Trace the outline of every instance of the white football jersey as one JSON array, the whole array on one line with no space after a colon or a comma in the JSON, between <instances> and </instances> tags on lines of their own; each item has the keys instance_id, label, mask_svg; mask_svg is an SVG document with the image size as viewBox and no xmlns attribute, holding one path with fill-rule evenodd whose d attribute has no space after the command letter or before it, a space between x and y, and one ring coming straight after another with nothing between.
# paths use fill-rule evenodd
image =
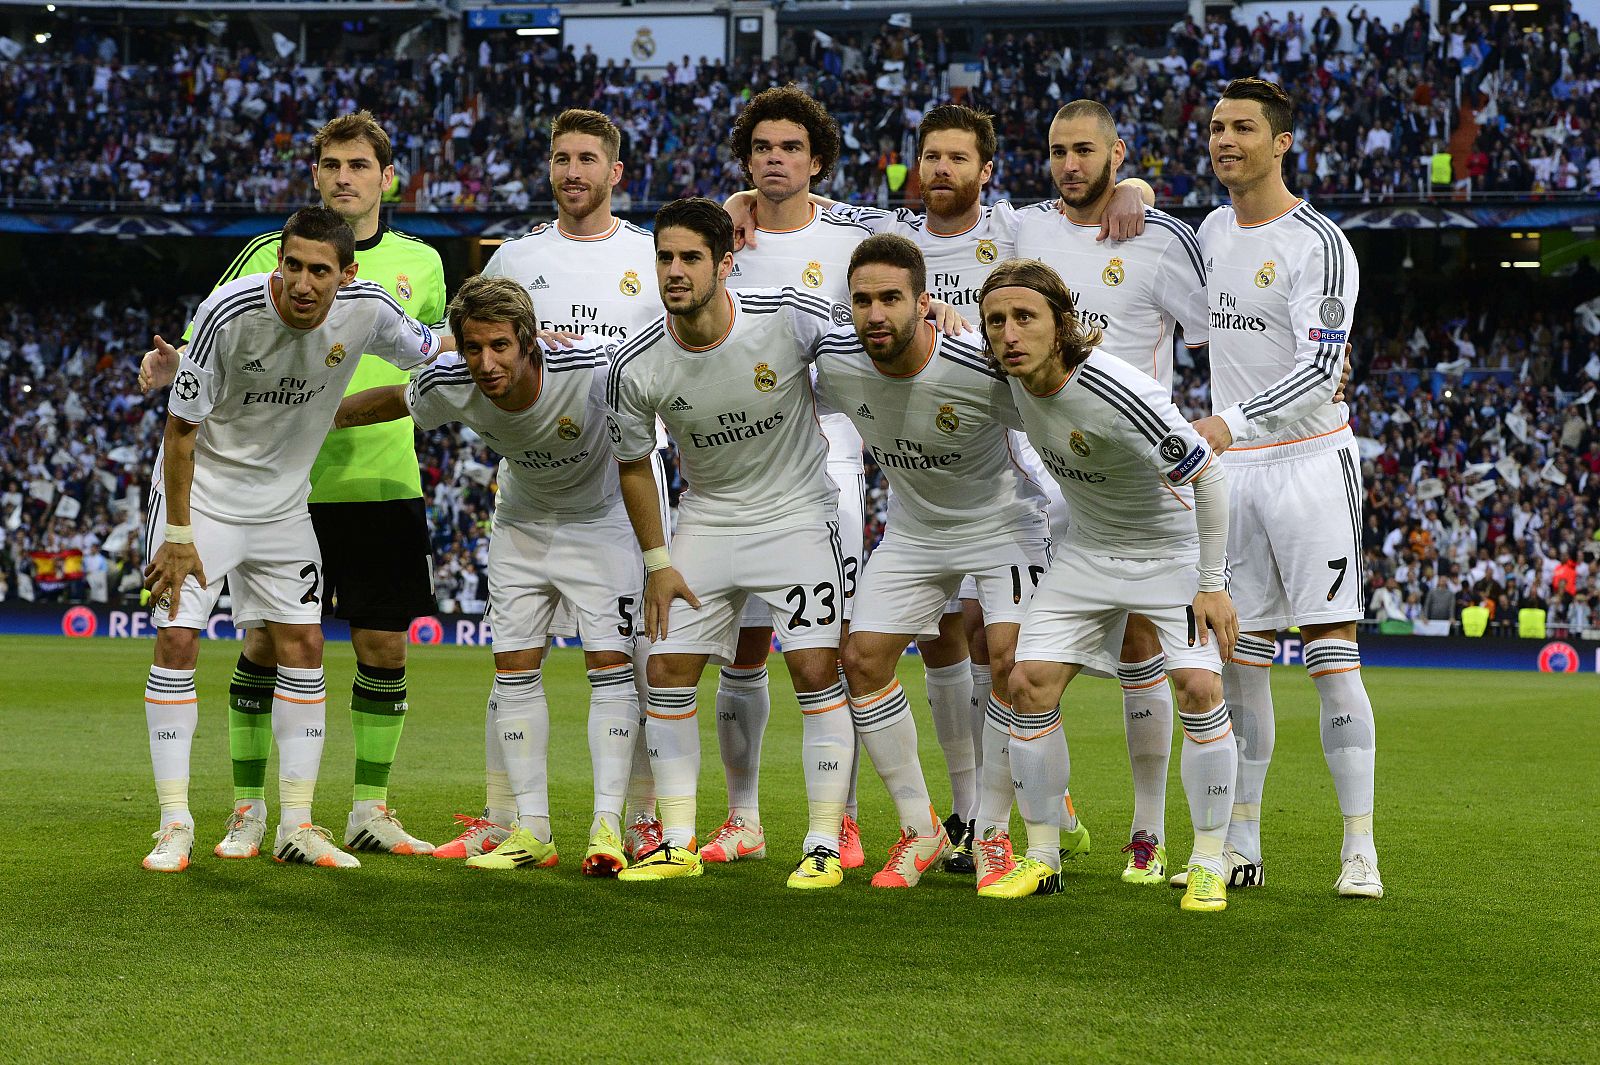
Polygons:
<instances>
[{"instance_id":1,"label":"white football jersey","mask_svg":"<svg viewBox=\"0 0 1600 1065\"><path fill-rule=\"evenodd\" d=\"M590 521L603 516L621 504L619 480L606 424L605 385L610 366L607 342L587 335L572 348L542 347L538 389L530 406L511 412L498 406L478 389L464 364L432 367L415 376L406 391L406 402L416 424L424 430L458 422L469 427L502 457L497 473L496 517L521 524L556 521Z\"/></svg>"},{"instance_id":2,"label":"white football jersey","mask_svg":"<svg viewBox=\"0 0 1600 1065\"><path fill-rule=\"evenodd\" d=\"M1347 444L1348 405L1329 402L1336 391L1359 290L1359 268L1353 250L1340 230L1303 200L1285 214L1261 224L1240 225L1231 206L1218 207L1203 222L1198 233L1207 268L1213 410L1229 422L1236 446L1262 447L1325 438L1330 449Z\"/></svg>"},{"instance_id":3,"label":"white football jersey","mask_svg":"<svg viewBox=\"0 0 1600 1065\"><path fill-rule=\"evenodd\" d=\"M1016 243L1017 257L1040 259L1056 270L1067 284L1081 320L1104 333L1099 348L1152 376L1170 391L1172 387L1174 323L1182 326L1186 344L1196 347L1207 342L1206 277L1198 239L1186 223L1154 208L1145 208L1145 232L1132 240L1097 242L1098 225L1080 225L1058 211L1053 200L1020 211Z\"/></svg>"},{"instance_id":4,"label":"white football jersey","mask_svg":"<svg viewBox=\"0 0 1600 1065\"><path fill-rule=\"evenodd\" d=\"M847 274L849 261L857 245L872 233L869 228L813 206L811 221L795 230L777 231L757 228L757 245L735 251L734 266L726 285L732 290L790 288L813 292L837 304L849 304ZM820 412L820 421L828 443L828 462L831 467L856 473L863 472L862 441L848 417L826 410Z\"/></svg>"},{"instance_id":5,"label":"white football jersey","mask_svg":"<svg viewBox=\"0 0 1600 1065\"><path fill-rule=\"evenodd\" d=\"M1047 536L1044 491L1019 465L1009 445L1007 426L1022 427L1005 375L987 365L976 334L949 338L924 327L931 338L922 367L905 377L882 374L862 347L853 325L834 329L819 345L816 369L820 401L849 415L891 487L888 522L898 535L939 542L968 542L1020 531L1035 538Z\"/></svg>"},{"instance_id":6,"label":"white football jersey","mask_svg":"<svg viewBox=\"0 0 1600 1065\"><path fill-rule=\"evenodd\" d=\"M612 416L611 437L618 459L629 462L647 456L653 447L655 417L663 418L677 443L688 489L680 501L678 531L723 534L780 530L830 521L836 512L838 488L825 471L826 445L818 422L810 369L816 345L832 325L849 321L849 309L808 293L785 289L727 293L732 321L725 337L706 348L685 347L676 339L668 316L631 339L616 353L606 390Z\"/></svg>"},{"instance_id":7,"label":"white football jersey","mask_svg":"<svg viewBox=\"0 0 1600 1065\"><path fill-rule=\"evenodd\" d=\"M1061 489L1072 516L1064 540L1093 552L1132 558L1171 558L1195 551L1198 540L1190 485L1213 457L1210 450L1173 403L1167 390L1150 376L1097 349L1071 373L1062 386L1049 396L1036 396L1014 378L1010 384L1030 441Z\"/></svg>"},{"instance_id":8,"label":"white football jersey","mask_svg":"<svg viewBox=\"0 0 1600 1065\"><path fill-rule=\"evenodd\" d=\"M540 224L526 234L504 242L481 271L485 277L508 276L525 286L532 300L541 329L590 334L616 343L625 340L664 314L654 268L655 252L651 233L619 218L608 233L592 237L575 237L562 232L556 222Z\"/></svg>"},{"instance_id":9,"label":"white football jersey","mask_svg":"<svg viewBox=\"0 0 1600 1065\"><path fill-rule=\"evenodd\" d=\"M421 365L437 354L439 342L430 328L406 315L397 300L376 283L357 279L339 290L323 323L307 330L290 327L279 315L271 293L273 273L250 274L218 287L200 304L193 322L192 342L183 352L168 400L171 415L198 425L191 506L212 518L243 523L266 523L305 511L310 490L309 473L363 353L374 355L404 370ZM161 488L164 455L158 455L154 482Z\"/></svg>"},{"instance_id":10,"label":"white football jersey","mask_svg":"<svg viewBox=\"0 0 1600 1065\"><path fill-rule=\"evenodd\" d=\"M957 308L976 327L978 323L978 298L981 288L996 263L1016 256L1018 213L1008 201L981 206L978 220L968 229L955 233L940 233L931 228L925 215L903 209L892 211L835 204L832 212L859 222L877 232L898 234L912 240L923 253L927 272L928 294Z\"/></svg>"}]
</instances>

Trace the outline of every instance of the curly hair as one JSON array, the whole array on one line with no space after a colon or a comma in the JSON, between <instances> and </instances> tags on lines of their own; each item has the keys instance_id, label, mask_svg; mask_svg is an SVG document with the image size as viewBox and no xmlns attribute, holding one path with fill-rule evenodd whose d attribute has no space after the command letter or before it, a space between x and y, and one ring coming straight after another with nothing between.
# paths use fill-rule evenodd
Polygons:
<instances>
[{"instance_id":1,"label":"curly hair","mask_svg":"<svg viewBox=\"0 0 1600 1065\"><path fill-rule=\"evenodd\" d=\"M790 121L807 129L811 156L821 164L818 172L812 179L812 187L828 179L837 163L841 148L841 137L837 123L821 104L793 84L767 89L755 95L736 117L730 139L733 154L743 168L747 181L754 183L750 163L754 130L760 122L775 120Z\"/></svg>"}]
</instances>

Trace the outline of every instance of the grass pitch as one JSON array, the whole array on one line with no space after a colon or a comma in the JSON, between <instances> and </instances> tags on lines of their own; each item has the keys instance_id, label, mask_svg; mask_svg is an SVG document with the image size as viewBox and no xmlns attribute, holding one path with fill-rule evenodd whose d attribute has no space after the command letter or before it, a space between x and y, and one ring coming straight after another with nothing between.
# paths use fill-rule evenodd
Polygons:
<instances>
[{"instance_id":1,"label":"grass pitch","mask_svg":"<svg viewBox=\"0 0 1600 1065\"><path fill-rule=\"evenodd\" d=\"M762 792L771 859L712 868L699 880L640 886L580 877L590 799L581 656L557 651L545 671L553 715L551 790L562 863L554 870L488 874L429 859L363 855L363 869L340 872L211 858L230 800L224 703L234 644L203 644L191 803L200 821L194 865L180 876L141 870L156 816L140 698L149 641L0 639L0 785L9 825L0 845L0 1058L10 1061L784 1060L788 1061L1321 1061L1600 1060L1600 913L1588 882L1588 831L1600 775L1594 735L1600 692L1593 676L1368 670L1380 723L1378 838L1388 898L1372 903L1333 896L1341 823L1318 743L1312 686L1299 668L1275 671L1279 732L1264 817L1270 887L1233 893L1224 915L1181 914L1177 892L1118 882L1132 799L1114 684L1076 681L1066 704L1074 797L1094 837L1094 854L1069 868L1064 895L1009 903L977 898L967 880L933 872L912 892L871 892L865 883L895 835L893 809L871 769L862 769L861 805L868 864L837 891L797 893L783 887L805 829L797 710L777 659ZM409 719L390 796L412 832L439 843L453 836L450 814L479 809L488 650L431 646L413 650ZM342 837L353 767L345 694L354 668L348 645L329 645L330 722L317 817ZM720 820L724 797L711 714L703 713L702 835ZM1174 756L1166 822L1173 862L1187 856L1187 815ZM949 790L925 708L918 709L925 767L942 813ZM900 675L917 703L923 690L920 665L908 658Z\"/></svg>"}]
</instances>

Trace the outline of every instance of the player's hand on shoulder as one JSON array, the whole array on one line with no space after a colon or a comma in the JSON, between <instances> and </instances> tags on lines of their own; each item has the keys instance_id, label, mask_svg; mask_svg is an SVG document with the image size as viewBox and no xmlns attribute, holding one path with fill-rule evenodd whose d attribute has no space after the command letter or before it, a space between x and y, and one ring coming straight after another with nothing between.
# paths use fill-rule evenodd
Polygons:
<instances>
[{"instance_id":1,"label":"player's hand on shoulder","mask_svg":"<svg viewBox=\"0 0 1600 1065\"><path fill-rule=\"evenodd\" d=\"M1238 635L1238 618L1230 597L1226 590L1200 592L1194 597L1192 608L1195 619L1195 630L1200 644L1209 643L1208 629L1216 635L1218 652L1224 662L1231 658Z\"/></svg>"},{"instance_id":2,"label":"player's hand on shoulder","mask_svg":"<svg viewBox=\"0 0 1600 1065\"><path fill-rule=\"evenodd\" d=\"M141 361L138 377L138 384L141 392L148 393L154 389L168 387L175 378L180 360L180 352L157 334L153 339L154 347L145 353Z\"/></svg>"},{"instance_id":3,"label":"player's hand on shoulder","mask_svg":"<svg viewBox=\"0 0 1600 1065\"><path fill-rule=\"evenodd\" d=\"M973 331L975 327L952 305L942 300L932 299L929 305L929 316L938 330L945 335L952 336Z\"/></svg>"},{"instance_id":4,"label":"player's hand on shoulder","mask_svg":"<svg viewBox=\"0 0 1600 1065\"><path fill-rule=\"evenodd\" d=\"M650 573L647 578L644 607L645 611L644 619L646 636L653 641L663 639L668 633L667 621L673 600L682 599L697 611L701 604L675 567L669 566Z\"/></svg>"},{"instance_id":5,"label":"player's hand on shoulder","mask_svg":"<svg viewBox=\"0 0 1600 1065\"><path fill-rule=\"evenodd\" d=\"M737 252L747 247L755 248L756 244L755 192L750 189L731 194L724 202L724 207L733 222L734 228L733 250Z\"/></svg>"},{"instance_id":6,"label":"player's hand on shoulder","mask_svg":"<svg viewBox=\"0 0 1600 1065\"><path fill-rule=\"evenodd\" d=\"M1096 240L1124 241L1141 235L1145 227L1146 192L1150 191L1149 186L1140 179L1126 179L1118 184L1104 214ZM1150 197L1153 201L1153 191Z\"/></svg>"},{"instance_id":7,"label":"player's hand on shoulder","mask_svg":"<svg viewBox=\"0 0 1600 1065\"><path fill-rule=\"evenodd\" d=\"M1225 420L1220 415L1212 415L1198 420L1192 423L1195 430L1211 448L1213 452L1219 454L1227 450L1233 442L1231 430Z\"/></svg>"},{"instance_id":8,"label":"player's hand on shoulder","mask_svg":"<svg viewBox=\"0 0 1600 1065\"><path fill-rule=\"evenodd\" d=\"M202 589L207 583L196 547L192 544L163 543L157 550L145 570L144 587L150 591L153 610L167 609L169 620L175 619L179 608L180 594L185 578L192 574Z\"/></svg>"},{"instance_id":9,"label":"player's hand on shoulder","mask_svg":"<svg viewBox=\"0 0 1600 1065\"><path fill-rule=\"evenodd\" d=\"M564 330L546 330L540 329L536 334L538 341L548 347L561 348L571 348L582 339L582 334Z\"/></svg>"}]
</instances>

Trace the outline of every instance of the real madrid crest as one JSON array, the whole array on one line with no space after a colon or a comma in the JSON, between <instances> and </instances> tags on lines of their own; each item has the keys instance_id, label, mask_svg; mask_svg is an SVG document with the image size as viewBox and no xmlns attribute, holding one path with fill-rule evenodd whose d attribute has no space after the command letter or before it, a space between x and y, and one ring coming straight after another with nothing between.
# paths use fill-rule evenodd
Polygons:
<instances>
[{"instance_id":1,"label":"real madrid crest","mask_svg":"<svg viewBox=\"0 0 1600 1065\"><path fill-rule=\"evenodd\" d=\"M991 240L985 239L978 242L975 253L977 261L986 265L995 263L998 258L998 250L996 244Z\"/></svg>"},{"instance_id":2,"label":"real madrid crest","mask_svg":"<svg viewBox=\"0 0 1600 1065\"><path fill-rule=\"evenodd\" d=\"M637 30L630 49L631 53L635 60L642 61L649 60L655 53L657 49L657 44L649 27L641 26Z\"/></svg>"},{"instance_id":3,"label":"real madrid crest","mask_svg":"<svg viewBox=\"0 0 1600 1065\"><path fill-rule=\"evenodd\" d=\"M344 346L336 343L330 350L325 359L325 365L330 368L335 367L341 363L346 356L346 350Z\"/></svg>"},{"instance_id":4,"label":"real madrid crest","mask_svg":"<svg viewBox=\"0 0 1600 1065\"><path fill-rule=\"evenodd\" d=\"M1269 287L1275 282L1277 275L1274 261L1269 260L1265 262L1255 276L1254 282L1257 287L1264 289Z\"/></svg>"},{"instance_id":5,"label":"real madrid crest","mask_svg":"<svg viewBox=\"0 0 1600 1065\"><path fill-rule=\"evenodd\" d=\"M935 421L937 428L948 435L956 432L959 427L959 419L953 407L948 404L940 405Z\"/></svg>"},{"instance_id":6,"label":"real madrid crest","mask_svg":"<svg viewBox=\"0 0 1600 1065\"><path fill-rule=\"evenodd\" d=\"M824 277L821 265L818 261L808 261L802 273L802 281L808 288L815 289L822 286Z\"/></svg>"},{"instance_id":7,"label":"real madrid crest","mask_svg":"<svg viewBox=\"0 0 1600 1065\"><path fill-rule=\"evenodd\" d=\"M630 296L637 296L641 290L641 284L637 272L630 270L625 272L619 283L619 290L624 294Z\"/></svg>"},{"instance_id":8,"label":"real madrid crest","mask_svg":"<svg viewBox=\"0 0 1600 1065\"><path fill-rule=\"evenodd\" d=\"M577 439L581 432L580 428L571 418L563 416L558 419L557 432L558 437L565 441L571 441Z\"/></svg>"},{"instance_id":9,"label":"real madrid crest","mask_svg":"<svg viewBox=\"0 0 1600 1065\"><path fill-rule=\"evenodd\" d=\"M1069 440L1069 447L1076 455L1087 458L1090 454L1090 448L1086 440L1081 432L1077 430L1073 430L1070 435Z\"/></svg>"},{"instance_id":10,"label":"real madrid crest","mask_svg":"<svg viewBox=\"0 0 1600 1065\"><path fill-rule=\"evenodd\" d=\"M760 392L766 393L771 391L777 387L778 379L776 374L767 363L757 363L754 369L754 378L755 388Z\"/></svg>"},{"instance_id":11,"label":"real madrid crest","mask_svg":"<svg viewBox=\"0 0 1600 1065\"><path fill-rule=\"evenodd\" d=\"M400 299L408 301L413 297L413 290L408 276L404 274L397 274L395 284L396 292Z\"/></svg>"},{"instance_id":12,"label":"real madrid crest","mask_svg":"<svg viewBox=\"0 0 1600 1065\"><path fill-rule=\"evenodd\" d=\"M1119 286L1125 278L1124 262L1119 258L1111 258L1101 274L1101 279L1104 284L1111 287Z\"/></svg>"}]
</instances>

